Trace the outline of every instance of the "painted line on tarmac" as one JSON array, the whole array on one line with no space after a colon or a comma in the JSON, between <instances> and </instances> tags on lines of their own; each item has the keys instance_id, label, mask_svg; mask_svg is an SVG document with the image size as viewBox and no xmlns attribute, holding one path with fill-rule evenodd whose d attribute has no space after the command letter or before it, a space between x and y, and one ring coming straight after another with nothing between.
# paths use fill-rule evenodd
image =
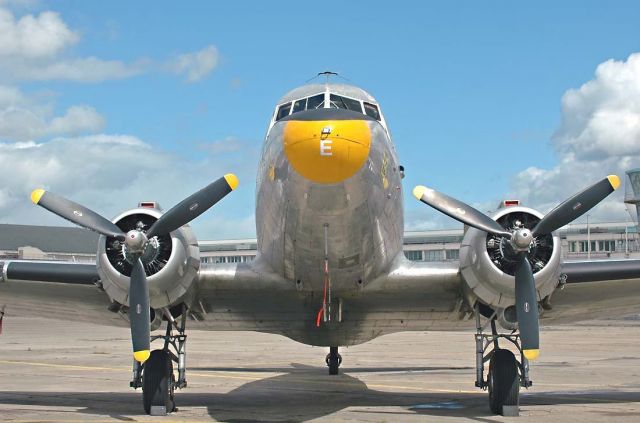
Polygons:
<instances>
[{"instance_id":1,"label":"painted line on tarmac","mask_svg":"<svg viewBox=\"0 0 640 423\"><path fill-rule=\"evenodd\" d=\"M109 371L125 371L130 372L131 368L118 367L84 366L79 365L61 364L24 361L11 360L0 360L0 364L9 364L44 367L59 368L82 371L94 370ZM255 377L235 376L227 375L223 373L211 374L207 374L195 372L189 372L189 376L196 376L214 378L223 378L247 380L251 380L251 381L264 379L261 377ZM238 372L232 372L235 374Z\"/></svg>"},{"instance_id":2,"label":"painted line on tarmac","mask_svg":"<svg viewBox=\"0 0 640 423\"><path fill-rule=\"evenodd\" d=\"M84 370L119 371L125 371L129 372L131 368L117 367L85 366L78 365L62 364L48 363L13 360L0 360L0 364L11 364L33 366L57 368L61 368L81 371ZM206 374L195 372L189 372L189 375L205 377L214 377L249 380L258 380L263 379L258 377L252 377L232 376L220 373L216 374Z\"/></svg>"},{"instance_id":3,"label":"painted line on tarmac","mask_svg":"<svg viewBox=\"0 0 640 423\"><path fill-rule=\"evenodd\" d=\"M115 370L120 371L124 369L122 368L101 367L97 366L84 366L64 364L44 363L38 362L34 362L11 360L0 360L0 364L16 364L21 365L36 366L58 368L62 368L78 370Z\"/></svg>"},{"instance_id":4,"label":"painted line on tarmac","mask_svg":"<svg viewBox=\"0 0 640 423\"><path fill-rule=\"evenodd\" d=\"M34 366L71 369L78 370L128 371L131 369L109 367L89 366L84 366L64 364L59 364L35 362L11 360L0 360L1 364L10 364ZM407 391L415 390L425 392L454 393L479 393L476 391L453 390L441 389L423 388L412 386L381 384L365 384L369 387L378 388L409 390ZM221 373L211 373L213 374L194 372L189 372L190 376L210 378L233 379L252 381L262 380L267 378L280 376L285 373L277 373L264 377L235 376L236 372L232 375ZM329 383L325 381L305 381L313 384L322 383Z\"/></svg>"},{"instance_id":5,"label":"painted line on tarmac","mask_svg":"<svg viewBox=\"0 0 640 423\"><path fill-rule=\"evenodd\" d=\"M130 371L130 368L124 368L93 366L87 366L64 364L60 364L13 360L0 360L0 364L9 364L33 366L69 369L83 371L93 370L110 371ZM383 389L397 389L411 391L450 393L483 394L483 392L475 390L460 390L450 389L428 388L413 386L384 383L369 384L363 381L367 387ZM209 378L231 379L251 381L256 381L283 375L284 373L278 373L268 374L262 377L248 376L237 376L238 372L231 372L233 375L222 372L211 373L189 372L190 376ZM582 386L587 387L590 385L566 384L543 384L551 386L564 386L571 387ZM323 383L329 383L334 384L339 381L332 382L322 381L312 381L300 380L299 382L306 382L314 384ZM245 373L248 375L253 373ZM393 383L394 381L388 381Z\"/></svg>"},{"instance_id":6,"label":"painted line on tarmac","mask_svg":"<svg viewBox=\"0 0 640 423\"><path fill-rule=\"evenodd\" d=\"M396 385L378 384L367 384L365 381L365 385L369 388L383 388L400 389L404 390L428 392L447 393L454 393L477 394L485 394L481 391L475 390L474 391L468 390L456 390L444 389L428 388L424 388L413 386Z\"/></svg>"}]
</instances>

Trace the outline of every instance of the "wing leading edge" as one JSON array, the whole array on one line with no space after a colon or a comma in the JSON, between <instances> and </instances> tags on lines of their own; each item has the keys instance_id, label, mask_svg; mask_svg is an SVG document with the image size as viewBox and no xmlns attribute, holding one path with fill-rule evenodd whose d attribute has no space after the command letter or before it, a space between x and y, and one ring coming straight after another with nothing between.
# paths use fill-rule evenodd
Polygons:
<instances>
[{"instance_id":1,"label":"wing leading edge","mask_svg":"<svg viewBox=\"0 0 640 423\"><path fill-rule=\"evenodd\" d=\"M640 278L640 260L600 260L598 261L586 261L564 262L562 266L562 272L566 277L566 283L572 283L591 282L613 280L623 280Z\"/></svg>"}]
</instances>

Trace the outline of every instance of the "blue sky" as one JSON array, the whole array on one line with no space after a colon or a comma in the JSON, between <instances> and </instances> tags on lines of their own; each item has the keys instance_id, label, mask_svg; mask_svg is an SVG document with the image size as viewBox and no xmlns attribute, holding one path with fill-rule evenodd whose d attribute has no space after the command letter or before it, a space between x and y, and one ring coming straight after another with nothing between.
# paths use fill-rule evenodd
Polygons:
<instances>
[{"instance_id":1,"label":"blue sky","mask_svg":"<svg viewBox=\"0 0 640 423\"><path fill-rule=\"evenodd\" d=\"M31 132L31 136L5 130L11 124L0 120L0 159L13 164L19 158L6 146L28 142L46 147L49 155L60 155L52 169L36 166L11 172L0 185L0 222L63 224L26 204L27 180L78 200L110 217L129 207L141 196L158 199L167 207L225 172L236 171L241 178L240 190L194 224L200 239L255 236L253 225L255 174L260 146L275 103L282 94L325 70L336 71L378 98L408 175L404 182L407 226L412 229L457 226L415 201L408 193L417 184L428 185L487 210L505 196L519 195L545 212L554 202L533 190L557 195L556 202L612 171L638 164L635 149L581 163L566 151L597 142L578 138L586 131L565 125L585 107L594 115L612 101L598 103L605 93L630 91L624 88L608 91L617 74L629 70L625 84L637 88L630 56L640 49L640 5L636 2L567 1L563 2L403 2L373 1L273 2L63 1L0 2L1 9L11 14L16 28L25 16L37 18L48 11L57 13L57 24L69 31L65 39L45 53L0 46L0 58L11 64L0 71L0 86L20 92L21 106L50 128ZM107 145L113 137L128 136L145 145L121 151L128 159L119 167L117 149L86 150L99 134ZM52 129L53 121L75 106L83 107L88 124L74 129ZM561 109L563 96L569 90L577 90L592 80L601 94L582 94L580 106ZM625 218L624 209L613 204L600 212L601 220ZM637 117L638 108L622 97L613 111ZM571 159L580 178L567 178L559 166ZM596 68L612 58L617 64L598 78ZM117 67L100 77L87 64L93 57L97 68ZM636 135L634 123L620 145ZM43 71L62 62L65 71ZM83 164L82 154L95 161L91 166ZM0 108L18 107L0 99ZM77 153L79 160L68 162L70 151ZM37 37L23 30L18 37ZM204 62L193 59L201 51Z\"/></svg>"}]
</instances>

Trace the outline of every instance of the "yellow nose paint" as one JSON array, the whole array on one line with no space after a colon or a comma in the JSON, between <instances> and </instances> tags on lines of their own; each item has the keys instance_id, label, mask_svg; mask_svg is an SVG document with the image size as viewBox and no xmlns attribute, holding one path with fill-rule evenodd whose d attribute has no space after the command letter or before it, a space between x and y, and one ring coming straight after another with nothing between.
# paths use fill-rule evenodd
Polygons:
<instances>
[{"instance_id":1,"label":"yellow nose paint","mask_svg":"<svg viewBox=\"0 0 640 423\"><path fill-rule=\"evenodd\" d=\"M371 133L367 122L363 120L292 121L287 122L283 133L285 153L292 167L302 176L314 182L328 184L340 182L352 176L363 166L368 156L371 144Z\"/></svg>"}]
</instances>

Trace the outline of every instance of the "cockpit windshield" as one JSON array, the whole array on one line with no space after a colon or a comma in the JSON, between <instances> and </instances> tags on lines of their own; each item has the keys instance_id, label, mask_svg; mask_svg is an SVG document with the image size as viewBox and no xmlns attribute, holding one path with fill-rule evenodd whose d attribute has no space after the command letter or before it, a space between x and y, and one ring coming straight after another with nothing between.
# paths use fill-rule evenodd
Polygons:
<instances>
[{"instance_id":1,"label":"cockpit windshield","mask_svg":"<svg viewBox=\"0 0 640 423\"><path fill-rule=\"evenodd\" d=\"M365 102L355 99L335 94L328 94L329 100L328 104L325 103L325 93L321 93L312 96L296 100L295 101L283 104L278 107L275 120L277 121L289 115L308 110L323 108L336 108L350 110L365 114L379 121L382 119L377 105Z\"/></svg>"},{"instance_id":2,"label":"cockpit windshield","mask_svg":"<svg viewBox=\"0 0 640 423\"><path fill-rule=\"evenodd\" d=\"M324 107L324 102L325 94L321 93L310 97L297 100L292 103L290 102L279 106L278 111L276 117L276 121L277 121L291 114L297 113L303 111L316 109Z\"/></svg>"},{"instance_id":3,"label":"cockpit windshield","mask_svg":"<svg viewBox=\"0 0 640 423\"><path fill-rule=\"evenodd\" d=\"M324 106L324 94L320 94L308 98L306 108L306 110L323 108Z\"/></svg>"},{"instance_id":4,"label":"cockpit windshield","mask_svg":"<svg viewBox=\"0 0 640 423\"><path fill-rule=\"evenodd\" d=\"M346 97L341 96L334 94L330 94L330 108L338 108L356 111L362 114L362 106L360 101Z\"/></svg>"}]
</instances>

